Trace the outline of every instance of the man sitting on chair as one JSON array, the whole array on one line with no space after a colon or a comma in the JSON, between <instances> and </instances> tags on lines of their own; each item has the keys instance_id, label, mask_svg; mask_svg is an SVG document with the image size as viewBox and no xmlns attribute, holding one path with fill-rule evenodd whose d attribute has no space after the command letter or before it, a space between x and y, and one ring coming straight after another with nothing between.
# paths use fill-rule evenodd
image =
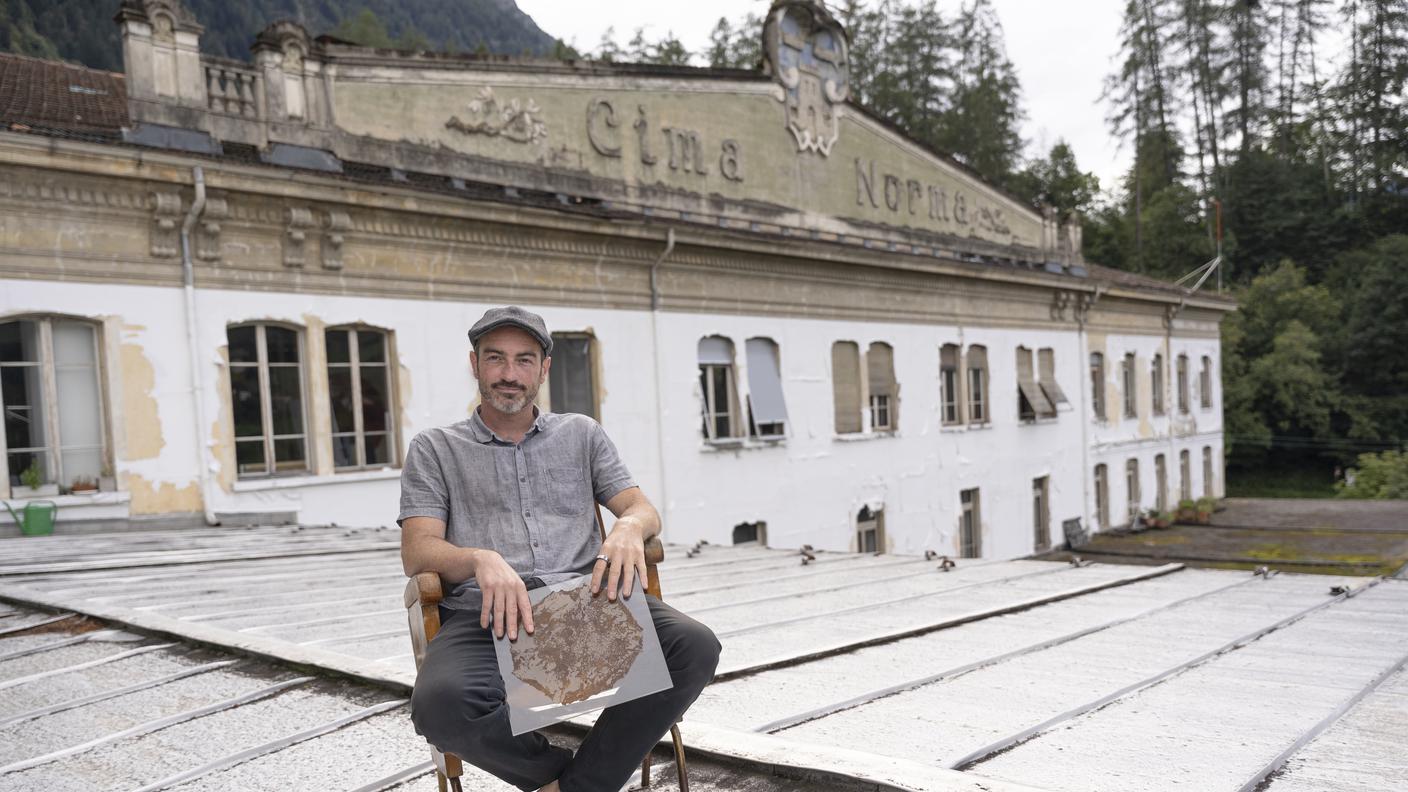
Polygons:
<instances>
[{"instance_id":1,"label":"man sitting on chair","mask_svg":"<svg viewBox=\"0 0 1408 792\"><path fill-rule=\"evenodd\" d=\"M712 679L721 647L711 630L652 597L647 601L674 687L606 709L576 752L552 745L538 732L513 737L491 633L516 640L519 630L534 631L527 589L560 582L590 571L592 590L613 599L645 588L644 540L660 532L659 515L633 480L601 426L587 415L543 413L532 405L550 369L552 341L542 317L514 306L489 310L469 331L471 366L482 400L468 420L422 431L411 442L401 477L401 552L405 573L437 572L451 589L442 602L443 625L427 648L413 694L411 716L417 730L439 751L453 754L519 788L584 792L615 792ZM593 502L603 504L618 518L604 542L600 541Z\"/></svg>"}]
</instances>

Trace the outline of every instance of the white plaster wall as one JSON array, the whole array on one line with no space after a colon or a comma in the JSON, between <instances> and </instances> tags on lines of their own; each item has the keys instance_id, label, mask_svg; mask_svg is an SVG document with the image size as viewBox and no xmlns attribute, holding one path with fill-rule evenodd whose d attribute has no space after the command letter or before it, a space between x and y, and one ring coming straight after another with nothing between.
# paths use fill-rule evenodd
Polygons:
<instances>
[{"instance_id":1,"label":"white plaster wall","mask_svg":"<svg viewBox=\"0 0 1408 792\"><path fill-rule=\"evenodd\" d=\"M884 502L888 550L921 554L926 548L957 556L961 489L981 488L984 556L1009 557L1032 552L1032 478L1050 475L1052 542L1061 543L1060 520L1082 514L1081 430L1075 409L1063 410L1055 420L1023 425L1017 420L1016 346L1055 348L1058 381L1068 394L1079 394L1076 332L1029 331L707 315L665 314L662 318L662 347L672 351L664 360L668 516L673 539L729 543L734 524L765 520L771 545L790 548L805 543L835 551L854 548L856 514L865 503ZM749 337L766 336L778 343L789 424L787 440L779 444L751 443L742 448L711 448L701 437L698 374L694 352L700 337L726 335L735 345L741 403L745 400L748 375L742 350ZM830 346L837 340L856 341L863 352L873 340L892 344L899 390L899 428L895 434L837 438L834 428ZM942 428L940 417L939 353L944 343L985 345L989 353L991 424L984 428Z\"/></svg>"},{"instance_id":2,"label":"white plaster wall","mask_svg":"<svg viewBox=\"0 0 1408 792\"><path fill-rule=\"evenodd\" d=\"M1218 366L1217 340L1174 338L1171 358L1187 350L1193 387L1190 423L1168 438L1169 418L1098 423L1090 417L1086 341L1078 331L940 327L906 324L673 313L658 315L658 351L649 312L532 306L555 331L591 331L600 357L602 422L648 495L662 507L669 541L729 543L736 523L766 521L771 545L853 549L856 514L865 503L884 503L887 547L891 552L959 554L960 490L977 487L981 493L984 556L1012 558L1033 550L1031 483L1049 475L1052 546L1062 543L1061 520L1077 517L1092 524L1094 464L1109 464L1112 516L1125 514L1123 460L1139 456L1144 499L1152 504L1154 453L1167 453L1171 500L1176 502L1179 449L1190 448L1195 495L1203 494L1201 448L1211 445L1218 477L1214 491L1222 493L1220 391L1210 412L1199 409L1196 390L1198 360L1207 353ZM353 297L200 290L197 295L197 337L208 443L209 425L222 416L226 373L220 354L229 324L260 320L328 326L360 322L392 331L409 388L402 391L401 449L420 430L465 419L478 394L468 366L467 330L489 305ZM197 458L181 290L165 288L11 280L0 291L4 313L64 313L104 320L120 343L139 344L154 368L164 445L157 458L133 461L118 454L118 469L180 487L196 481ZM762 335L778 343L788 420L786 441L720 448L702 440L696 349L700 337L718 334L734 341L739 402L746 403L748 375L745 340ZM297 511L300 522L382 526L394 522L399 494L398 472L390 470L239 482L229 494L213 482L208 495L214 512ZM898 431L837 438L833 428L831 345L838 340L892 345L899 388ZM939 349L945 343L988 348L990 423L984 427L942 427L940 417ZM1073 402L1053 419L1023 424L1017 418L1016 347L1054 348L1058 382ZM1127 347L1140 356L1140 415L1149 416L1148 362L1163 336L1106 336L1107 376L1118 378L1118 359ZM203 444L214 481L221 472ZM1171 368L1169 408L1176 409Z\"/></svg>"}]
</instances>

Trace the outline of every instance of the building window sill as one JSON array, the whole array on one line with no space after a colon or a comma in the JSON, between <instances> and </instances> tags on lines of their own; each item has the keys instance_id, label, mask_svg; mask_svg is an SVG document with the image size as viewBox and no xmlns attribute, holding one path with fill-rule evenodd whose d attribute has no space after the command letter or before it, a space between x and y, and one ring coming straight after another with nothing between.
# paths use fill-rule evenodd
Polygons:
<instances>
[{"instance_id":1,"label":"building window sill","mask_svg":"<svg viewBox=\"0 0 1408 792\"><path fill-rule=\"evenodd\" d=\"M700 451L706 453L713 453L771 448L783 445L786 439L784 435L773 437L749 438L726 438L703 441L700 447Z\"/></svg>"},{"instance_id":2,"label":"building window sill","mask_svg":"<svg viewBox=\"0 0 1408 792\"><path fill-rule=\"evenodd\" d=\"M327 475L313 475L241 480L234 483L232 488L234 492L249 492L331 485L360 482L399 479L401 472L398 468L379 468L381 469L352 471Z\"/></svg>"},{"instance_id":3,"label":"building window sill","mask_svg":"<svg viewBox=\"0 0 1408 792\"><path fill-rule=\"evenodd\" d=\"M27 489L24 493L19 492L20 488L15 488L16 492L7 499L13 502L44 501L49 501L60 507L67 507L91 505L106 505L121 504L130 502L130 494L126 491L95 491L61 495L53 495L43 494L45 488L40 488L39 494Z\"/></svg>"},{"instance_id":4,"label":"building window sill","mask_svg":"<svg viewBox=\"0 0 1408 792\"><path fill-rule=\"evenodd\" d=\"M834 435L833 439L842 442L855 442L897 437L899 436L898 430L878 430L876 431L840 434Z\"/></svg>"}]
</instances>

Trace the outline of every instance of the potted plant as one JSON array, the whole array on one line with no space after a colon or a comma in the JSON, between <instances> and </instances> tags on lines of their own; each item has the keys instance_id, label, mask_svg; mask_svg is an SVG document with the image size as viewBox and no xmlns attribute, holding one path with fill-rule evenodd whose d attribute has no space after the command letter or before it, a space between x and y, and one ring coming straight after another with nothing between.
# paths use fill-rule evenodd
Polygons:
<instances>
[{"instance_id":1,"label":"potted plant","mask_svg":"<svg viewBox=\"0 0 1408 792\"><path fill-rule=\"evenodd\" d=\"M1197 517L1196 504L1192 499L1183 499L1179 501L1175 518L1178 523L1190 523L1195 521Z\"/></svg>"},{"instance_id":2,"label":"potted plant","mask_svg":"<svg viewBox=\"0 0 1408 792\"><path fill-rule=\"evenodd\" d=\"M1196 520L1199 524L1206 525L1210 525L1215 505L1215 499L1205 496L1197 500L1195 504Z\"/></svg>"},{"instance_id":3,"label":"potted plant","mask_svg":"<svg viewBox=\"0 0 1408 792\"><path fill-rule=\"evenodd\" d=\"M74 479L68 490L73 494L86 494L98 491L98 484L95 478L80 476Z\"/></svg>"},{"instance_id":4,"label":"potted plant","mask_svg":"<svg viewBox=\"0 0 1408 792\"><path fill-rule=\"evenodd\" d=\"M27 497L51 495L57 495L59 489L57 485L44 483L44 475L38 459L33 459L30 465L19 474L21 487L16 487L13 496L18 497Z\"/></svg>"}]
</instances>

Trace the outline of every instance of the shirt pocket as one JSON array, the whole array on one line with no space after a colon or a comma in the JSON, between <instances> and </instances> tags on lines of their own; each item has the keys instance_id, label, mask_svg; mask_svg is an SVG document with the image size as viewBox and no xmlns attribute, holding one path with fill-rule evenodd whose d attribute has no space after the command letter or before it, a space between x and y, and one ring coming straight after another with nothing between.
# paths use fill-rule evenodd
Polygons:
<instances>
[{"instance_id":1,"label":"shirt pocket","mask_svg":"<svg viewBox=\"0 0 1408 792\"><path fill-rule=\"evenodd\" d=\"M585 512L593 505L591 495L586 483L585 471L579 466L556 466L550 468L548 477L551 508L558 514L566 516L578 515Z\"/></svg>"}]
</instances>

